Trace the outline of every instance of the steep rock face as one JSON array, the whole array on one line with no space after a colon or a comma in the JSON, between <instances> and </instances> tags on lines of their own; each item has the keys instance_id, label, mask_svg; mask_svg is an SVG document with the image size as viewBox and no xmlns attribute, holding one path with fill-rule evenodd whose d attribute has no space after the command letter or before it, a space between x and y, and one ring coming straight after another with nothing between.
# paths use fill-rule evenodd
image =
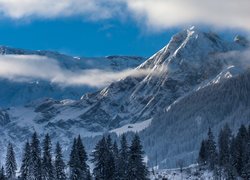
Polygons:
<instances>
[{"instance_id":1,"label":"steep rock face","mask_svg":"<svg viewBox=\"0 0 250 180\"><path fill-rule=\"evenodd\" d=\"M96 94L82 96L81 105L91 107L80 117L84 121L97 122L103 119L103 123L106 128L114 128L122 125L128 123L146 120L152 117L157 113L162 111L162 108L172 103L180 97L196 88L198 85L205 84L213 79L228 68L230 63L216 55L234 50L239 50L244 48L235 42L228 43L222 40L217 36L213 34L200 32L193 29L189 29L177 34L171 40L169 44L137 68L138 70L145 69L149 70L149 72L146 76L140 77L128 77L118 82L113 83L109 86Z\"/></svg>"},{"instance_id":2,"label":"steep rock face","mask_svg":"<svg viewBox=\"0 0 250 180\"><path fill-rule=\"evenodd\" d=\"M52 98L60 100L67 99L72 99L77 100L84 94L88 92L94 92L98 90L98 88L85 85L80 85L64 86L37 78L32 78L28 81L23 82L6 79L0 77L0 107L5 107L23 105L38 99ZM134 68L141 64L145 59L141 57L117 56L112 56L93 58L78 57L74 57L50 51L35 51L12 48L4 46L0 46L0 57L7 55L12 55L16 56L25 55L31 55L42 56L48 57L47 61L52 61L58 64L60 68L66 71L72 71L72 72L84 70L95 69L99 69L104 71L108 71L115 72L124 70Z\"/></svg>"}]
</instances>

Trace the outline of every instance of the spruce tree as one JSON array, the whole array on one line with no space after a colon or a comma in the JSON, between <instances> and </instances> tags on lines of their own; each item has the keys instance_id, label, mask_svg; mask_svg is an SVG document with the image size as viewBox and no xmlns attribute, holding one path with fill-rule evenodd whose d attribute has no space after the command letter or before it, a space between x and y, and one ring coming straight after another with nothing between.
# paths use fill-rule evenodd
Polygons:
<instances>
[{"instance_id":1,"label":"spruce tree","mask_svg":"<svg viewBox=\"0 0 250 180\"><path fill-rule=\"evenodd\" d=\"M5 162L6 169L5 167L6 171L6 177L10 180L14 180L16 177L17 163L16 165L15 153L13 147L13 146L10 142L8 145L6 159L6 164Z\"/></svg>"},{"instance_id":2,"label":"spruce tree","mask_svg":"<svg viewBox=\"0 0 250 180\"><path fill-rule=\"evenodd\" d=\"M118 162L119 164L119 151L118 146L116 142L116 140L113 144L112 150L113 148L113 153L115 165L115 175L114 179L116 180L120 179L118 172L119 167Z\"/></svg>"},{"instance_id":3,"label":"spruce tree","mask_svg":"<svg viewBox=\"0 0 250 180\"><path fill-rule=\"evenodd\" d=\"M236 153L237 150L236 145L236 139L233 135L232 137L230 147L230 160L229 165L226 169L228 175L229 173L229 176L234 177L234 176L238 176L238 174L236 168L236 160L237 162L236 158L237 160L236 156L237 158Z\"/></svg>"},{"instance_id":4,"label":"spruce tree","mask_svg":"<svg viewBox=\"0 0 250 180\"><path fill-rule=\"evenodd\" d=\"M41 159L41 155L40 142L38 138L37 133L35 132L32 137L31 146L31 174L30 179L33 180L41 180L42 178L42 172Z\"/></svg>"},{"instance_id":5,"label":"spruce tree","mask_svg":"<svg viewBox=\"0 0 250 180\"><path fill-rule=\"evenodd\" d=\"M81 173L80 160L78 151L77 146L77 140L75 137L74 139L70 155L70 159L68 165L69 163L70 171L70 179L73 180L79 180L81 177Z\"/></svg>"},{"instance_id":6,"label":"spruce tree","mask_svg":"<svg viewBox=\"0 0 250 180\"><path fill-rule=\"evenodd\" d=\"M225 166L225 176L226 180L233 180L237 179L237 173L235 168L232 164L231 162Z\"/></svg>"},{"instance_id":7,"label":"spruce tree","mask_svg":"<svg viewBox=\"0 0 250 180\"><path fill-rule=\"evenodd\" d=\"M205 165L207 162L208 158L207 155L208 157L207 148L207 141L206 140L202 140L202 141L199 153L198 162L200 165Z\"/></svg>"},{"instance_id":8,"label":"spruce tree","mask_svg":"<svg viewBox=\"0 0 250 180\"><path fill-rule=\"evenodd\" d=\"M53 180L54 178L54 168L52 162L51 147L52 149L51 140L49 134L46 134L43 142L43 148L42 165L42 176L43 180Z\"/></svg>"},{"instance_id":9,"label":"spruce tree","mask_svg":"<svg viewBox=\"0 0 250 180\"><path fill-rule=\"evenodd\" d=\"M230 150L231 138L232 136L231 131L227 123L221 131L220 130L218 142L219 152L219 165L224 167L229 164L230 156Z\"/></svg>"},{"instance_id":10,"label":"spruce tree","mask_svg":"<svg viewBox=\"0 0 250 180\"><path fill-rule=\"evenodd\" d=\"M106 155L107 153L106 160L106 166L105 170L107 174L107 178L110 180L114 180L115 178L116 167L115 166L115 159L113 151L113 145L112 140L110 135L108 135L107 140L107 147L106 152L107 150Z\"/></svg>"},{"instance_id":11,"label":"spruce tree","mask_svg":"<svg viewBox=\"0 0 250 180\"><path fill-rule=\"evenodd\" d=\"M25 144L23 152L22 160L21 169L20 168L21 174L21 179L24 180L28 180L32 177L30 177L31 173L30 175L31 171L31 154L30 143L27 141Z\"/></svg>"},{"instance_id":12,"label":"spruce tree","mask_svg":"<svg viewBox=\"0 0 250 180\"><path fill-rule=\"evenodd\" d=\"M107 175L107 170L106 172L107 166L106 162L107 156L107 145L106 138L103 136L101 140L97 143L92 154L91 155L92 157L91 161L94 165L93 173L96 179L101 180L108 180Z\"/></svg>"},{"instance_id":13,"label":"spruce tree","mask_svg":"<svg viewBox=\"0 0 250 180\"><path fill-rule=\"evenodd\" d=\"M244 155L245 153L244 159L244 163L242 171L242 177L245 179L250 179L250 125L248 131L248 136L246 140L245 152Z\"/></svg>"},{"instance_id":14,"label":"spruce tree","mask_svg":"<svg viewBox=\"0 0 250 180\"><path fill-rule=\"evenodd\" d=\"M249 180L250 178L250 162L247 162L244 166L242 170L242 177L245 179Z\"/></svg>"},{"instance_id":15,"label":"spruce tree","mask_svg":"<svg viewBox=\"0 0 250 180\"><path fill-rule=\"evenodd\" d=\"M3 165L0 171L0 180L5 180L6 179L5 174L5 173Z\"/></svg>"},{"instance_id":16,"label":"spruce tree","mask_svg":"<svg viewBox=\"0 0 250 180\"><path fill-rule=\"evenodd\" d=\"M126 138L127 137L123 134L121 138L119 153L118 165L117 166L118 171L118 175L120 179L120 180L124 180L128 179L128 159L129 151L128 144Z\"/></svg>"},{"instance_id":17,"label":"spruce tree","mask_svg":"<svg viewBox=\"0 0 250 180\"><path fill-rule=\"evenodd\" d=\"M82 180L83 179L87 179L89 172L89 168L87 164L87 160L88 160L87 154L85 150L85 148L82 142L80 135L79 135L77 139L76 147L78 151L79 159L79 166Z\"/></svg>"},{"instance_id":18,"label":"spruce tree","mask_svg":"<svg viewBox=\"0 0 250 180\"><path fill-rule=\"evenodd\" d=\"M58 180L66 180L65 167L66 167L64 162L63 159L62 150L59 142L58 141L56 145L55 156L55 179Z\"/></svg>"},{"instance_id":19,"label":"spruce tree","mask_svg":"<svg viewBox=\"0 0 250 180\"><path fill-rule=\"evenodd\" d=\"M92 180L92 178L89 168L87 172L87 176L86 180Z\"/></svg>"},{"instance_id":20,"label":"spruce tree","mask_svg":"<svg viewBox=\"0 0 250 180\"><path fill-rule=\"evenodd\" d=\"M128 179L131 180L143 180L147 179L148 172L147 167L146 167L144 162L143 161L143 154L144 154L140 140L140 139L137 133L136 135L135 135L129 150L129 158L128 175Z\"/></svg>"},{"instance_id":21,"label":"spruce tree","mask_svg":"<svg viewBox=\"0 0 250 180\"><path fill-rule=\"evenodd\" d=\"M246 163L246 148L248 136L247 130L245 126L243 125L242 125L239 130L236 137L235 142L235 149L234 154L235 152L234 159L234 165L237 171L240 176L242 175L243 168Z\"/></svg>"},{"instance_id":22,"label":"spruce tree","mask_svg":"<svg viewBox=\"0 0 250 180\"><path fill-rule=\"evenodd\" d=\"M114 141L113 146L112 148L115 160L116 161L118 161L119 155L119 151L118 146L116 141Z\"/></svg>"},{"instance_id":23,"label":"spruce tree","mask_svg":"<svg viewBox=\"0 0 250 180\"><path fill-rule=\"evenodd\" d=\"M217 157L216 146L216 142L214 140L214 136L211 130L211 128L209 128L208 135L207 143L208 153L208 160L210 169L214 170L212 169L214 169L216 164L217 164Z\"/></svg>"}]
</instances>

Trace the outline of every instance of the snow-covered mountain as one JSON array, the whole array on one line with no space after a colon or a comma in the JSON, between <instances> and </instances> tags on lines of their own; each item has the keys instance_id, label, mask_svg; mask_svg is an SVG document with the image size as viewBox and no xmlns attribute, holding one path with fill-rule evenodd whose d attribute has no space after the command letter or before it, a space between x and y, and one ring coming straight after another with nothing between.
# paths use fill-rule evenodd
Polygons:
<instances>
[{"instance_id":1,"label":"snow-covered mountain","mask_svg":"<svg viewBox=\"0 0 250 180\"><path fill-rule=\"evenodd\" d=\"M150 119L156 114L162 112L164 108L171 104L180 97L198 88L205 86L215 80L220 81L224 78L227 78L228 71L236 73L241 72L240 67L230 69L232 61L221 57L221 53L244 50L243 46L236 42L226 42L222 40L214 34L201 32L191 29L179 33L173 37L169 44L137 68L137 70L146 69L150 72L144 76L134 77L130 76L112 84L98 92L84 95L80 101L71 102L66 104L56 101L48 103L42 102L46 104L46 108L51 109L55 109L58 113L46 120L55 123L62 119L64 120L72 119L88 129L90 131L102 132L122 126L129 123L133 123ZM64 115L65 109L68 111L72 110L78 112L68 117Z\"/></svg>"},{"instance_id":2,"label":"snow-covered mountain","mask_svg":"<svg viewBox=\"0 0 250 180\"><path fill-rule=\"evenodd\" d=\"M234 79L245 77L246 66L241 64L244 57L239 54L245 54L248 48L248 42L243 38L239 36L234 41L228 42L213 33L202 32L194 28L190 28L175 35L165 47L135 69L139 71L143 70L148 73L137 76L129 76L111 84L105 88L94 93L89 93L82 96L81 100L56 100L49 98L45 100L34 101L23 106L14 107L2 110L0 114L1 122L1 137L8 139L10 136L14 142L22 142L35 130L42 134L48 132L55 138L67 144L75 135L80 134L85 137L98 135L108 131L111 131L119 134L119 128L124 127L128 124L132 126L139 123L147 124L146 129L141 134L145 148L150 160L154 160L156 152L162 160L161 165L166 166L174 166L176 159L187 157L187 162L193 162L197 154L196 150L199 142L206 132L207 124L200 129L192 125L195 123L203 124L203 118L209 123L214 116L206 115L207 110L203 112L203 105L212 102L218 102L214 99L219 98L224 94L217 87L224 86L230 89L232 85L234 90L239 86ZM218 128L221 123L218 117L210 126ZM219 102L228 106L237 106L235 99L231 104L227 104L223 101ZM213 105L210 110L211 115L215 107L220 111L220 106ZM244 93L248 89L243 82L242 86ZM194 112L203 113L200 119ZM230 95L225 93L226 98L233 99ZM206 96L205 90L211 96ZM230 82L230 86L223 85ZM203 103L203 98L207 99ZM230 107L228 110L233 111ZM222 120L226 121L226 117ZM248 80L243 78L243 81ZM227 89L221 88L226 91Z\"/></svg>"},{"instance_id":3,"label":"snow-covered mountain","mask_svg":"<svg viewBox=\"0 0 250 180\"><path fill-rule=\"evenodd\" d=\"M218 136L218 132L227 122L234 132L243 124L248 125L250 124L249 118L250 116L250 71L248 71L235 77L230 78L220 83L215 83L193 92L179 100L170 106L168 106L166 111L154 117L150 126L141 134L144 138L144 146L150 159L155 159L157 153L160 167L174 167L179 160L185 161L185 165L196 162L198 155L198 153L202 139L206 138L209 126L213 129L215 136ZM152 144L155 146L148 146Z\"/></svg>"},{"instance_id":4,"label":"snow-covered mountain","mask_svg":"<svg viewBox=\"0 0 250 180\"><path fill-rule=\"evenodd\" d=\"M37 78L32 78L28 81L14 81L4 78L0 77L0 107L6 107L27 104L25 103L31 102L38 99L49 98L53 98L58 100L69 99L73 99L78 100L84 94L88 92L93 92L98 90L98 88L85 85L62 86L55 83ZM130 68L134 68L142 63L145 59L141 57L130 56L111 56L94 58L78 57L74 57L66 55L51 51L35 51L12 48L4 46L0 46L0 57L8 55L20 56L23 55L34 55L48 58L47 61L55 61L58 65L58 66L64 70L71 71L77 71L84 70L97 69L115 72L123 70Z\"/></svg>"}]
</instances>

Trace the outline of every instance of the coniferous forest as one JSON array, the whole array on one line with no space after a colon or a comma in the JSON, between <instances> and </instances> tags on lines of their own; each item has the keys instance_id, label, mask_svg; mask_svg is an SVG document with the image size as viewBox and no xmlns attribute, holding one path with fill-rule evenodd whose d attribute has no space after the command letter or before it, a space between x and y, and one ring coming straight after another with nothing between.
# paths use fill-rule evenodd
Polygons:
<instances>
[{"instance_id":1,"label":"coniferous forest","mask_svg":"<svg viewBox=\"0 0 250 180\"><path fill-rule=\"evenodd\" d=\"M207 138L202 141L199 153L198 161L200 166L204 168L208 168L213 171L217 178L224 177L228 180L234 180L238 177L242 177L243 179L250 180L250 126L247 128L243 125L239 128L237 133L235 136L227 124L220 130L218 137L218 143L216 143L216 139L213 134L209 127Z\"/></svg>"},{"instance_id":2,"label":"coniferous forest","mask_svg":"<svg viewBox=\"0 0 250 180\"><path fill-rule=\"evenodd\" d=\"M13 180L17 179L28 180L64 180L68 179L73 180L89 180L93 179L100 180L136 180L134 179L143 180L148 178L148 171L143 159L144 154L142 145L139 137L136 133L130 145L127 141L126 136L122 135L119 143L113 141L110 136L103 136L100 141L96 144L95 148L90 155L87 154L84 145L80 136L73 139L70 155L68 161L64 160L62 147L58 141L54 147L52 147L52 143L49 134L46 134L41 143L36 132L32 135L31 141L26 142L23 148L23 152L21 166L17 168L17 164L13 144L9 143L7 149L5 166L2 166L0 170L0 180Z\"/></svg>"}]
</instances>

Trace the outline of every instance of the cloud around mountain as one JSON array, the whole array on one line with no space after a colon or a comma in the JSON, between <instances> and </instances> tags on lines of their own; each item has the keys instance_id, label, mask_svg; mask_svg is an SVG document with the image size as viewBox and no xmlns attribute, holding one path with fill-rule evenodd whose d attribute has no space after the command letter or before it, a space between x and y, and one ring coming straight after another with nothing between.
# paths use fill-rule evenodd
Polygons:
<instances>
[{"instance_id":1,"label":"cloud around mountain","mask_svg":"<svg viewBox=\"0 0 250 180\"><path fill-rule=\"evenodd\" d=\"M0 11L5 17L9 17L15 19L21 19L26 18L33 19L40 18L44 19L49 18L59 18L64 17L79 16L84 19L93 20L99 20L115 18L119 18L123 20L125 18L131 17L139 23L146 25L152 29L157 30L162 30L168 28L179 26L183 26L191 24L206 24L224 28L239 28L247 30L250 30L250 26L249 21L250 15L249 11L250 3L248 0L222 0L218 1L214 0L154 0L107 0L103 1L95 0L74 0L70 1L66 0L26 0L22 1L18 0L0 0Z\"/></svg>"},{"instance_id":2,"label":"cloud around mountain","mask_svg":"<svg viewBox=\"0 0 250 180\"><path fill-rule=\"evenodd\" d=\"M14 81L24 82L28 82L32 80L43 80L58 84L62 86L69 86L86 85L92 87L103 87L113 82L125 77L130 76L140 76L148 74L150 70L141 70L129 69L117 72L97 69L78 70L74 71L68 70L63 68L53 59L44 56L30 55L0 55L0 78L2 78Z\"/></svg>"}]
</instances>

